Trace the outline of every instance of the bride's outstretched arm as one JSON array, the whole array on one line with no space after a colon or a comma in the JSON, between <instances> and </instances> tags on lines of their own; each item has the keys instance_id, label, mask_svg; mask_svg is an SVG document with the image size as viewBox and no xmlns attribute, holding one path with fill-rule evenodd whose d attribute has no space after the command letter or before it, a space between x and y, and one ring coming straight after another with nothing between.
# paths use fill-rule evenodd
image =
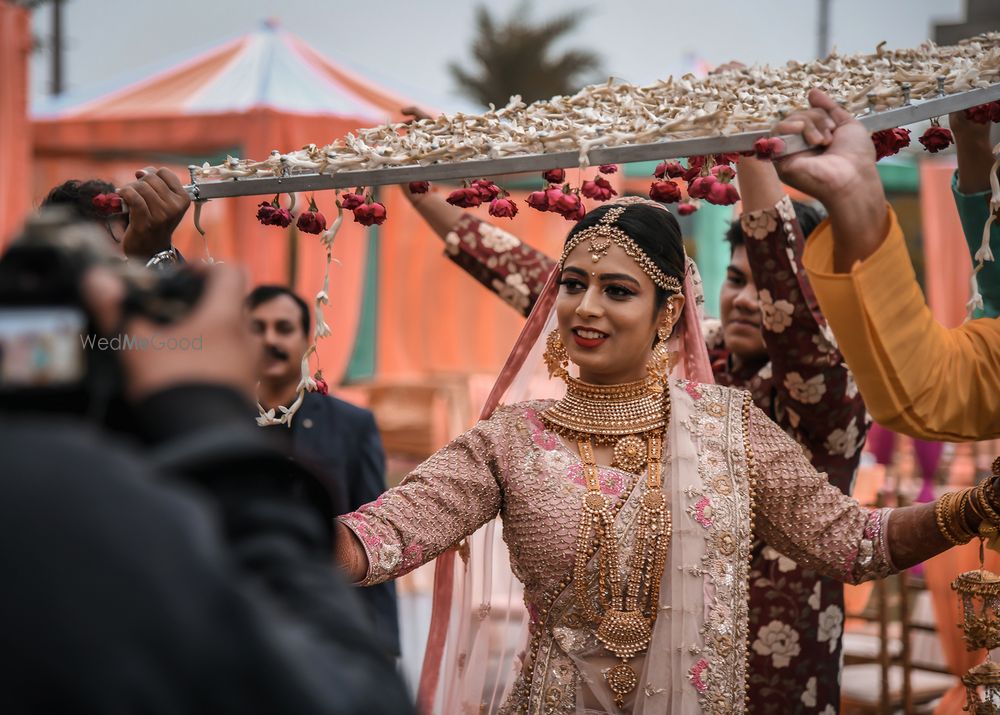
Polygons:
<instances>
[{"instance_id":1,"label":"bride's outstretched arm","mask_svg":"<svg viewBox=\"0 0 1000 715\"><path fill-rule=\"evenodd\" d=\"M509 442L504 440L506 413L502 413L480 423L437 452L407 476L400 485L384 493L375 501L339 518L335 558L354 582L369 585L397 577L431 560L469 535L498 513L501 505L501 488Z\"/></svg>"},{"instance_id":2,"label":"bride's outstretched arm","mask_svg":"<svg viewBox=\"0 0 1000 715\"><path fill-rule=\"evenodd\" d=\"M750 435L755 474L753 478L757 534L771 546L804 567L814 569L829 577L852 583L883 577L928 559L948 549L952 544L942 533L939 527L934 503L897 508L872 509L864 507L829 484L822 474L815 471L798 445L757 408L751 408ZM962 523L967 533L978 527L978 520L971 509Z\"/></svg>"}]
</instances>

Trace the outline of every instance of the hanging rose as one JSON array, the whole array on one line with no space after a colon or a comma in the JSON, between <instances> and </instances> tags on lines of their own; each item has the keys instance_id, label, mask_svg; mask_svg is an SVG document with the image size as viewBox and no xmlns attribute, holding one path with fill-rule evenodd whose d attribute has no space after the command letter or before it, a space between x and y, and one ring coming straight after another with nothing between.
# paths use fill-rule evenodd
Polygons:
<instances>
[{"instance_id":1,"label":"hanging rose","mask_svg":"<svg viewBox=\"0 0 1000 715\"><path fill-rule=\"evenodd\" d=\"M310 197L309 209L301 214L296 223L297 227L301 232L318 235L327 229L327 222L325 216L318 210L313 197Z\"/></svg>"},{"instance_id":2,"label":"hanging rose","mask_svg":"<svg viewBox=\"0 0 1000 715\"><path fill-rule=\"evenodd\" d=\"M735 185L731 183L722 181L717 181L710 185L707 195L703 198L710 203L718 205L732 205L739 201L740 197Z\"/></svg>"},{"instance_id":3,"label":"hanging rose","mask_svg":"<svg viewBox=\"0 0 1000 715\"><path fill-rule=\"evenodd\" d=\"M679 203L677 208L678 212L681 216L686 216L692 214L698 210L698 205L694 203L686 202Z\"/></svg>"},{"instance_id":4,"label":"hanging rose","mask_svg":"<svg viewBox=\"0 0 1000 715\"><path fill-rule=\"evenodd\" d=\"M585 206L577 193L568 193L564 192L558 199L553 210L568 220L579 220L586 214L586 210Z\"/></svg>"},{"instance_id":5,"label":"hanging rose","mask_svg":"<svg viewBox=\"0 0 1000 715\"><path fill-rule=\"evenodd\" d=\"M910 130L903 128L894 128L876 132L872 134L872 140L876 150L876 159L878 160L885 157L894 155L910 144Z\"/></svg>"},{"instance_id":6,"label":"hanging rose","mask_svg":"<svg viewBox=\"0 0 1000 715\"><path fill-rule=\"evenodd\" d=\"M271 202L263 202L258 206L257 217L258 221L264 225L269 225L278 226L284 228L290 226L293 220L292 214L286 209L280 207L279 200L279 196L275 195Z\"/></svg>"},{"instance_id":7,"label":"hanging rose","mask_svg":"<svg viewBox=\"0 0 1000 715\"><path fill-rule=\"evenodd\" d=\"M687 170L678 161L663 161L654 169L654 177L659 179L670 178L678 178L683 176Z\"/></svg>"},{"instance_id":8,"label":"hanging rose","mask_svg":"<svg viewBox=\"0 0 1000 715\"><path fill-rule=\"evenodd\" d=\"M605 164L599 166L598 171L602 174L610 175L618 172L619 168L616 164Z\"/></svg>"},{"instance_id":9,"label":"hanging rose","mask_svg":"<svg viewBox=\"0 0 1000 715\"><path fill-rule=\"evenodd\" d=\"M351 211L364 204L366 200L365 196L360 189L352 193L345 193L340 198L340 204L344 210Z\"/></svg>"},{"instance_id":10,"label":"hanging rose","mask_svg":"<svg viewBox=\"0 0 1000 715\"><path fill-rule=\"evenodd\" d=\"M411 194L423 194L428 192L430 187L430 183L426 181L415 181L413 182L409 182L408 189Z\"/></svg>"},{"instance_id":11,"label":"hanging rose","mask_svg":"<svg viewBox=\"0 0 1000 715\"><path fill-rule=\"evenodd\" d=\"M102 193L94 196L91 202L95 210L102 216L107 216L122 212L123 202L120 196L116 193Z\"/></svg>"},{"instance_id":12,"label":"hanging rose","mask_svg":"<svg viewBox=\"0 0 1000 715\"><path fill-rule=\"evenodd\" d=\"M322 395L328 395L329 389L328 385L323 377L321 369L317 370L313 378L315 385L314 391Z\"/></svg>"},{"instance_id":13,"label":"hanging rose","mask_svg":"<svg viewBox=\"0 0 1000 715\"><path fill-rule=\"evenodd\" d=\"M698 176L688 183L688 197L702 199L707 198L710 189L713 184L717 183L716 177L710 174L703 176Z\"/></svg>"},{"instance_id":14,"label":"hanging rose","mask_svg":"<svg viewBox=\"0 0 1000 715\"><path fill-rule=\"evenodd\" d=\"M450 193L446 199L447 203L463 208L474 208L480 206L483 200L480 190L474 187L465 187L455 190Z\"/></svg>"},{"instance_id":15,"label":"hanging rose","mask_svg":"<svg viewBox=\"0 0 1000 715\"><path fill-rule=\"evenodd\" d=\"M707 163L707 157L699 155L688 158L688 167L682 176L685 181L689 183L701 174Z\"/></svg>"},{"instance_id":16,"label":"hanging rose","mask_svg":"<svg viewBox=\"0 0 1000 715\"><path fill-rule=\"evenodd\" d=\"M559 201L564 195L563 189L559 187L551 187L545 190L533 192L527 197L526 202L530 207L540 211L557 211L556 207Z\"/></svg>"},{"instance_id":17,"label":"hanging rose","mask_svg":"<svg viewBox=\"0 0 1000 715\"><path fill-rule=\"evenodd\" d=\"M777 137L762 137L754 142L752 155L761 160L771 160L783 153L785 149L785 144L783 140Z\"/></svg>"},{"instance_id":18,"label":"hanging rose","mask_svg":"<svg viewBox=\"0 0 1000 715\"><path fill-rule=\"evenodd\" d=\"M566 175L565 169L560 168L553 169L543 172L542 176L545 181L551 184L561 184L565 181Z\"/></svg>"},{"instance_id":19,"label":"hanging rose","mask_svg":"<svg viewBox=\"0 0 1000 715\"><path fill-rule=\"evenodd\" d=\"M500 218L513 218L518 213L518 209L514 201L506 197L493 199L490 204L488 212L492 216Z\"/></svg>"},{"instance_id":20,"label":"hanging rose","mask_svg":"<svg viewBox=\"0 0 1000 715\"><path fill-rule=\"evenodd\" d=\"M736 172L731 166L724 164L714 166L711 170L711 174L720 182L731 182L736 176Z\"/></svg>"},{"instance_id":21,"label":"hanging rose","mask_svg":"<svg viewBox=\"0 0 1000 715\"><path fill-rule=\"evenodd\" d=\"M275 225L285 229L292 224L294 218L289 210L278 207L275 211L271 218L271 225Z\"/></svg>"},{"instance_id":22,"label":"hanging rose","mask_svg":"<svg viewBox=\"0 0 1000 715\"><path fill-rule=\"evenodd\" d=\"M919 141L929 153L935 153L945 149L954 142L953 133L948 129L940 126L936 119L932 119L932 124L923 134L919 139Z\"/></svg>"},{"instance_id":23,"label":"hanging rose","mask_svg":"<svg viewBox=\"0 0 1000 715\"><path fill-rule=\"evenodd\" d=\"M965 110L965 117L974 123L985 124L992 122L1000 122L1000 101L995 101L989 103L970 108Z\"/></svg>"},{"instance_id":24,"label":"hanging rose","mask_svg":"<svg viewBox=\"0 0 1000 715\"><path fill-rule=\"evenodd\" d=\"M584 181L581 187L581 192L585 197L601 201L606 201L618 194L608 181L601 176L597 176L593 181Z\"/></svg>"},{"instance_id":25,"label":"hanging rose","mask_svg":"<svg viewBox=\"0 0 1000 715\"><path fill-rule=\"evenodd\" d=\"M271 225L271 219L276 210L272 203L267 201L260 202L256 216L256 217L259 222L264 225Z\"/></svg>"},{"instance_id":26,"label":"hanging rose","mask_svg":"<svg viewBox=\"0 0 1000 715\"><path fill-rule=\"evenodd\" d=\"M528 206L539 211L549 211L549 206L546 191L536 191L529 194L526 199Z\"/></svg>"},{"instance_id":27,"label":"hanging rose","mask_svg":"<svg viewBox=\"0 0 1000 715\"><path fill-rule=\"evenodd\" d=\"M477 179L471 183L470 188L474 188L479 192L482 202L491 201L496 198L501 194L501 188L491 181L484 179Z\"/></svg>"},{"instance_id":28,"label":"hanging rose","mask_svg":"<svg viewBox=\"0 0 1000 715\"><path fill-rule=\"evenodd\" d=\"M739 194L735 186L732 182L736 176L735 170L727 164L712 166L711 173L705 179L714 178L714 181L706 182L707 190L703 197L710 203L718 205L731 205L739 201Z\"/></svg>"},{"instance_id":29,"label":"hanging rose","mask_svg":"<svg viewBox=\"0 0 1000 715\"><path fill-rule=\"evenodd\" d=\"M740 155L739 152L730 152L728 153L722 153L714 155L715 163L721 165L734 163L738 160Z\"/></svg>"},{"instance_id":30,"label":"hanging rose","mask_svg":"<svg viewBox=\"0 0 1000 715\"><path fill-rule=\"evenodd\" d=\"M385 206L379 202L371 202L362 204L353 210L355 221L364 226L381 225L387 219L387 212Z\"/></svg>"},{"instance_id":31,"label":"hanging rose","mask_svg":"<svg viewBox=\"0 0 1000 715\"><path fill-rule=\"evenodd\" d=\"M665 203L673 203L679 201L682 195L681 189L678 183L672 180L658 180L651 183L648 195L651 199Z\"/></svg>"}]
</instances>

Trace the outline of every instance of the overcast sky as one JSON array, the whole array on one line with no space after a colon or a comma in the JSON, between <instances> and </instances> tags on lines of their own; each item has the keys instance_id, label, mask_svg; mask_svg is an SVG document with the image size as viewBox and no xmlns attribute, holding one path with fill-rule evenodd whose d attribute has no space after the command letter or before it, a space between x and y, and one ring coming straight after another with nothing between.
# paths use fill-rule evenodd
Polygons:
<instances>
[{"instance_id":1,"label":"overcast sky","mask_svg":"<svg viewBox=\"0 0 1000 715\"><path fill-rule=\"evenodd\" d=\"M224 38L256 29L264 19L272 17L330 58L412 98L446 110L470 106L457 96L447 67L449 60L467 61L474 32L474 0L378 0L366 3L355 0L170 0L161 3L130 0L66 0L66 87L72 90L113 79L116 73L209 47ZM733 58L748 63L782 63L789 59L812 59L816 53L817 0L550 0L528 3L530 16L540 19L571 10L586 17L568 43L590 47L602 55L606 73L640 84L689 70L695 57L715 65ZM832 0L831 43L842 52L870 51L883 39L894 47L910 47L930 37L933 22L962 20L964 0ZM48 91L48 58L41 52L32 61L32 94L36 97ZM519 0L488 0L496 16L505 17L523 7ZM50 30L50 11L42 8L34 17L35 33L44 38Z\"/></svg>"}]
</instances>

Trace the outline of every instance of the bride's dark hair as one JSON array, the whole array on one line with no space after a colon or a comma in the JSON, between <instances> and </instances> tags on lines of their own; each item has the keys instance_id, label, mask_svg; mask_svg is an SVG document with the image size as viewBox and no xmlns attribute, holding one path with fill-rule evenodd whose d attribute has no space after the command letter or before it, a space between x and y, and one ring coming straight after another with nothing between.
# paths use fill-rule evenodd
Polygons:
<instances>
[{"instance_id":1,"label":"bride's dark hair","mask_svg":"<svg viewBox=\"0 0 1000 715\"><path fill-rule=\"evenodd\" d=\"M685 276L685 256L681 231L676 218L667 210L650 204L639 202L625 205L625 210L614 224L627 233L639 247L666 275L674 277L683 285ZM608 203L591 210L574 226L567 237L567 241L581 231L596 225L611 208L623 204ZM656 311L661 310L672 293L656 286Z\"/></svg>"}]
</instances>

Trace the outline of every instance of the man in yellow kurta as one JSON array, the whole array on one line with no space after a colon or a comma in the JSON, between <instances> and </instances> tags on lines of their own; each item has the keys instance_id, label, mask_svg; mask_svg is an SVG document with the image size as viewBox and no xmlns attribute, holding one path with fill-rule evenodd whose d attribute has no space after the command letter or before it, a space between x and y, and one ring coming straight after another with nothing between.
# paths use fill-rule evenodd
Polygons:
<instances>
[{"instance_id":1,"label":"man in yellow kurta","mask_svg":"<svg viewBox=\"0 0 1000 715\"><path fill-rule=\"evenodd\" d=\"M815 89L808 95L812 109L789 116L776 127L776 134L802 134L807 143L822 150L793 155L779 161L778 168L784 182L819 199L827 209L830 217L814 231L805 249L804 264L820 304L874 419L884 426L915 437L959 441L1000 437L1000 319L982 318L949 330L935 321L917 282L896 217L887 203L876 169L874 147L864 126L823 93Z\"/></svg>"}]
</instances>

